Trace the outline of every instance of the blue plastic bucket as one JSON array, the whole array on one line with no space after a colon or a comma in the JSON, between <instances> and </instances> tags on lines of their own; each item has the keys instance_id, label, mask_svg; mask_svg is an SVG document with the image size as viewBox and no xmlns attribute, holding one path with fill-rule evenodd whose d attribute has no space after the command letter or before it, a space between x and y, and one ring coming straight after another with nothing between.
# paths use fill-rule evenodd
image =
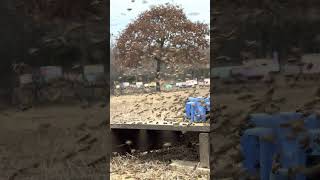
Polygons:
<instances>
[{"instance_id":1,"label":"blue plastic bucket","mask_svg":"<svg viewBox=\"0 0 320 180\"><path fill-rule=\"evenodd\" d=\"M262 113L256 113L258 114L254 114L250 115L250 120L248 121L254 125L254 126L259 127L268 127L270 128L274 126L273 123L273 121L274 117L268 114Z\"/></svg>"},{"instance_id":2,"label":"blue plastic bucket","mask_svg":"<svg viewBox=\"0 0 320 180\"><path fill-rule=\"evenodd\" d=\"M253 175L257 175L261 170L261 160L262 158L264 164L266 162L268 163L266 159L268 158L269 154L265 154L265 150L269 150L274 148L269 144L264 142L263 143L262 147L267 149L261 150L260 136L261 137L266 135L270 135L273 133L272 129L268 128L252 128L245 131L240 141L244 158L243 164L244 166L247 170L249 174ZM263 176L267 176L269 175L264 175L266 170L264 169L262 171ZM258 164L260 167L260 171L257 166ZM268 167L264 167L267 169L268 169Z\"/></svg>"},{"instance_id":3,"label":"blue plastic bucket","mask_svg":"<svg viewBox=\"0 0 320 180\"><path fill-rule=\"evenodd\" d=\"M196 104L193 102L187 102L185 108L186 113L186 117L189 119L191 119L191 110L192 104Z\"/></svg>"},{"instance_id":4,"label":"blue plastic bucket","mask_svg":"<svg viewBox=\"0 0 320 180\"><path fill-rule=\"evenodd\" d=\"M199 97L189 97L186 104L185 109L186 113L186 117L192 121L190 122L202 122L206 121L206 115L207 113L210 109L210 100L209 98ZM204 100L205 104L203 107L203 104L199 102Z\"/></svg>"},{"instance_id":5,"label":"blue plastic bucket","mask_svg":"<svg viewBox=\"0 0 320 180\"><path fill-rule=\"evenodd\" d=\"M274 173L270 172L270 180L288 180L289 176L288 175L288 170L286 169L279 169L277 173Z\"/></svg>"},{"instance_id":6,"label":"blue plastic bucket","mask_svg":"<svg viewBox=\"0 0 320 180\"><path fill-rule=\"evenodd\" d=\"M270 173L272 169L272 165L273 157L276 152L276 144L263 140L260 137L260 179L263 180L269 180L270 178ZM274 133L272 132L271 132L269 133Z\"/></svg>"},{"instance_id":7,"label":"blue plastic bucket","mask_svg":"<svg viewBox=\"0 0 320 180\"><path fill-rule=\"evenodd\" d=\"M313 129L308 131L308 136L309 136L311 141L310 146L310 147L312 150L309 155L316 156L320 156L320 145L318 141L320 140L320 129Z\"/></svg>"},{"instance_id":8,"label":"blue plastic bucket","mask_svg":"<svg viewBox=\"0 0 320 180\"><path fill-rule=\"evenodd\" d=\"M320 121L315 114L311 114L310 116L305 119L305 127L309 129L315 129L320 128Z\"/></svg>"},{"instance_id":9,"label":"blue plastic bucket","mask_svg":"<svg viewBox=\"0 0 320 180\"><path fill-rule=\"evenodd\" d=\"M198 122L202 122L206 120L206 114L207 110L205 106L202 106L200 102L196 102L194 107L194 111L195 119L194 121Z\"/></svg>"},{"instance_id":10,"label":"blue plastic bucket","mask_svg":"<svg viewBox=\"0 0 320 180\"><path fill-rule=\"evenodd\" d=\"M315 139L320 140L320 122L315 115L311 115L305 119L305 127L309 129L307 135L311 138L310 150L307 151L301 148L298 140L305 135L304 133L298 134L294 137L288 138L288 135L292 135L292 128L280 126L281 124L300 119L302 117L302 113L290 112L283 112L277 114L271 115L263 113L252 114L250 120L256 128L246 130L241 138L241 146L245 159L244 157L243 165L251 175L256 175L260 172L260 179L264 180L273 179L279 180L284 179L288 179L287 169L298 166L307 166L307 158L310 156L320 156L320 147L318 143L314 142ZM283 168L281 169L276 174L271 173L272 163L272 158L275 153L280 153L280 162ZM274 143L266 141L260 137L271 133L270 128L274 134L275 138L275 145ZM294 179L297 180L305 180L306 178L303 174L297 174ZM258 161L260 165L260 171L256 166Z\"/></svg>"},{"instance_id":11,"label":"blue plastic bucket","mask_svg":"<svg viewBox=\"0 0 320 180\"><path fill-rule=\"evenodd\" d=\"M271 115L264 113L259 113L250 115L250 122L254 124L255 126L260 127L270 127L268 128L274 127L278 127L281 123L285 123L290 121L292 120L296 120L300 118L301 118L302 113L290 112L282 112L277 114Z\"/></svg>"}]
</instances>

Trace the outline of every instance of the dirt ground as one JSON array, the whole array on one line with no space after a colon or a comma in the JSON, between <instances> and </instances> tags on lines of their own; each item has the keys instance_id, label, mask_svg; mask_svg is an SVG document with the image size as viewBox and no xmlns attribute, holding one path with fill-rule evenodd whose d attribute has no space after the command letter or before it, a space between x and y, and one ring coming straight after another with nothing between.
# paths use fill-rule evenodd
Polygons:
<instances>
[{"instance_id":1,"label":"dirt ground","mask_svg":"<svg viewBox=\"0 0 320 180\"><path fill-rule=\"evenodd\" d=\"M188 97L196 97L201 96L208 97L209 93L209 87L205 88L187 89L173 92L165 92L144 94L130 95L116 96L112 96L110 102L110 111L111 123L121 123L133 121L140 121L144 122L153 121L182 121L184 116L184 112L185 102Z\"/></svg>"},{"instance_id":2,"label":"dirt ground","mask_svg":"<svg viewBox=\"0 0 320 180\"><path fill-rule=\"evenodd\" d=\"M36 180L82 179L104 179L107 172L108 166L106 159L109 155L106 150L109 146L107 139L106 107L101 107L99 103L89 108L83 109L80 104L69 104L49 105L38 107L34 107L28 110L17 112L15 108L1 109L0 114L0 179L25 180L29 179Z\"/></svg>"}]
</instances>

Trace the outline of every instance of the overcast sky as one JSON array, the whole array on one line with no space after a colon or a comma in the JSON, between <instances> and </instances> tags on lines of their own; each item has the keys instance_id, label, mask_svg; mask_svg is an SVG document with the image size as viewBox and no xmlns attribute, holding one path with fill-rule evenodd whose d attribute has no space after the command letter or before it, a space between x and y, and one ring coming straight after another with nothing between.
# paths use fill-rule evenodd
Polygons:
<instances>
[{"instance_id":1,"label":"overcast sky","mask_svg":"<svg viewBox=\"0 0 320 180\"><path fill-rule=\"evenodd\" d=\"M111 40L113 41L119 34L132 20L136 19L138 15L145 11L149 9L151 5L157 5L162 4L169 3L181 6L184 10L184 11L188 18L192 21L198 21L209 24L210 22L210 0L134 0L134 2L131 0L110 0L110 15L111 13L110 22L110 26ZM133 10L129 11L126 9L130 8Z\"/></svg>"}]
</instances>

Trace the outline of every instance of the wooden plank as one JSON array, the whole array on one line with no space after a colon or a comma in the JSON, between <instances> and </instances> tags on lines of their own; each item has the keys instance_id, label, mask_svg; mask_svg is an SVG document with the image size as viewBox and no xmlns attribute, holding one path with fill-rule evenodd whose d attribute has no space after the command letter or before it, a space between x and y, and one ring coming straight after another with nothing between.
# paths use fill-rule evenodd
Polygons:
<instances>
[{"instance_id":1,"label":"wooden plank","mask_svg":"<svg viewBox=\"0 0 320 180\"><path fill-rule=\"evenodd\" d=\"M175 131L184 131L203 132L210 132L210 125L205 123L196 123L192 124L184 123L172 123L172 124L164 122L156 124L154 123L144 123L146 124L139 122L133 122L126 124L127 123L111 124L110 123L110 128L113 129L137 129L156 130Z\"/></svg>"}]
</instances>

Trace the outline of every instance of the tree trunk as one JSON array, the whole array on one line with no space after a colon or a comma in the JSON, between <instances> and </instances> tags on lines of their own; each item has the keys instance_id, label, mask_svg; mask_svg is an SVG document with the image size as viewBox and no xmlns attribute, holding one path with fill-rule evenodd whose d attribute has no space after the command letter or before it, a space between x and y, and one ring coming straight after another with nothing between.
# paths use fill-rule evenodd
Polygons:
<instances>
[{"instance_id":1,"label":"tree trunk","mask_svg":"<svg viewBox=\"0 0 320 180\"><path fill-rule=\"evenodd\" d=\"M156 91L159 92L161 91L160 84L160 76L161 62L160 60L156 58L157 65L156 72L157 72L156 77L157 81L156 82Z\"/></svg>"}]
</instances>

